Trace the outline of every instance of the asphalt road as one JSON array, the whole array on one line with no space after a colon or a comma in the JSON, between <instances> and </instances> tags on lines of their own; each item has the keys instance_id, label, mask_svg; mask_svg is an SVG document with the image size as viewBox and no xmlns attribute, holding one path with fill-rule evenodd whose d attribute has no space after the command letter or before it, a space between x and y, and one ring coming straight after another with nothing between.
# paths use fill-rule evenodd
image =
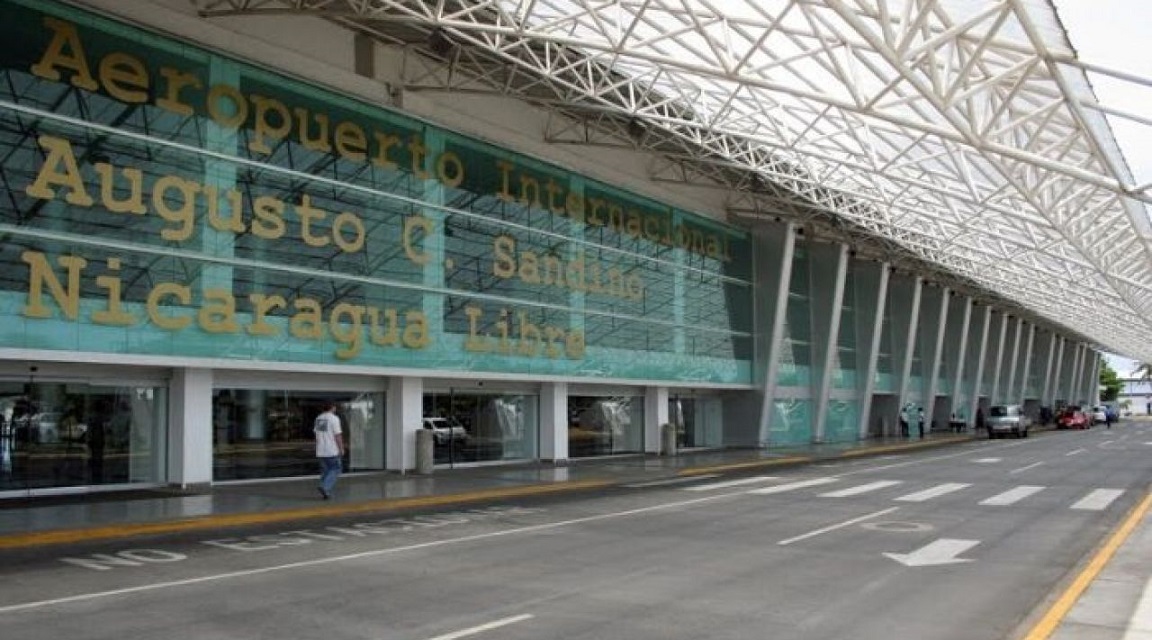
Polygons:
<instances>
[{"instance_id":1,"label":"asphalt road","mask_svg":"<svg viewBox=\"0 0 1152 640\"><path fill-rule=\"evenodd\" d=\"M426 512L354 517L277 526L0 552L0 637L13 639L276 638L423 640L733 639L972 640L1016 638L1146 491L1152 478L1152 427L1129 423L1120 428L1035 434L1029 439L984 441L899 455L773 470L770 475L728 474L574 495Z\"/></svg>"}]
</instances>

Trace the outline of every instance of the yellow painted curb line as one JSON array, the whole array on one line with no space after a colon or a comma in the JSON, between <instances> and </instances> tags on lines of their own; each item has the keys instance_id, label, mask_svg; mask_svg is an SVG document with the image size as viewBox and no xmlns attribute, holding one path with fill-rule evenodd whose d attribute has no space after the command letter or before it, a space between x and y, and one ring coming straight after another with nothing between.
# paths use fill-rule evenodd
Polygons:
<instances>
[{"instance_id":1,"label":"yellow painted curb line","mask_svg":"<svg viewBox=\"0 0 1152 640\"><path fill-rule=\"evenodd\" d=\"M216 515L187 519L148 523L133 523L77 529L52 530L0 536L0 549L7 549L45 545L75 543L154 534L164 534L227 527L264 524L313 518L408 508L421 508L492 499L531 496L574 490L599 488L611 486L611 482L603 480L586 480L486 490L457 494L378 500L344 505L340 504L250 513Z\"/></svg>"},{"instance_id":2,"label":"yellow painted curb line","mask_svg":"<svg viewBox=\"0 0 1152 640\"><path fill-rule=\"evenodd\" d=\"M1037 623L1022 640L1046 640L1052 634L1086 589L1099 574L1152 506L1152 493L1148 493L1144 498L1131 512L1123 523L1100 549L1084 569L1072 582L1064 592L1052 605Z\"/></svg>"},{"instance_id":3,"label":"yellow painted curb line","mask_svg":"<svg viewBox=\"0 0 1152 640\"><path fill-rule=\"evenodd\" d=\"M847 458L913 449L923 448L923 447L949 444L966 441L970 438L941 438L929 441L922 441L880 446L870 448L849 450L841 453L836 457Z\"/></svg>"},{"instance_id":4,"label":"yellow painted curb line","mask_svg":"<svg viewBox=\"0 0 1152 640\"><path fill-rule=\"evenodd\" d=\"M747 462L726 464L707 467L696 467L679 471L676 476L687 477L725 471L742 469L755 468L787 464L812 462L817 459L807 456L794 456L781 458L761 460Z\"/></svg>"}]
</instances>

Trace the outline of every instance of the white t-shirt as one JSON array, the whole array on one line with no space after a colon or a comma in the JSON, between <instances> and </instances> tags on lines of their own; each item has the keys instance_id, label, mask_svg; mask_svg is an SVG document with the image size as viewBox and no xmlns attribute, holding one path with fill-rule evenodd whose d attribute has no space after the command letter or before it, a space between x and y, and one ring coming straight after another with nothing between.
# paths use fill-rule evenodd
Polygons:
<instances>
[{"instance_id":1,"label":"white t-shirt","mask_svg":"<svg viewBox=\"0 0 1152 640\"><path fill-rule=\"evenodd\" d=\"M332 412L324 412L319 415L314 422L314 431L316 443L316 457L334 457L342 454L336 442L336 436L342 433L340 418Z\"/></svg>"}]
</instances>

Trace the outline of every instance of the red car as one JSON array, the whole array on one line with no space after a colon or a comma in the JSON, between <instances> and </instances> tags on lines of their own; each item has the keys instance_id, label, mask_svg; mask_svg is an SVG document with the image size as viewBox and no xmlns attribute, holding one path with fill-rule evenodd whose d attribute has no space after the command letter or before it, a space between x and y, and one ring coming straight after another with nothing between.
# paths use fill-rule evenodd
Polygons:
<instances>
[{"instance_id":1,"label":"red car","mask_svg":"<svg viewBox=\"0 0 1152 640\"><path fill-rule=\"evenodd\" d=\"M1084 412L1077 410L1064 410L1057 419L1057 428L1062 429L1087 429L1091 427L1091 422L1089 418Z\"/></svg>"}]
</instances>

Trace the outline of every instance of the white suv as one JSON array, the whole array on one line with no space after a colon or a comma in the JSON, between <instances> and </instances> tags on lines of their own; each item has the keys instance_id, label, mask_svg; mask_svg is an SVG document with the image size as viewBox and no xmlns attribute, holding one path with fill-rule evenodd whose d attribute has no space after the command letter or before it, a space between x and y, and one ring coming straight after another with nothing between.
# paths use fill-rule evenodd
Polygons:
<instances>
[{"instance_id":1,"label":"white suv","mask_svg":"<svg viewBox=\"0 0 1152 640\"><path fill-rule=\"evenodd\" d=\"M432 430L435 444L446 444L450 441L462 441L467 439L467 431L457 422L448 418L440 417L425 417L423 420L423 428Z\"/></svg>"}]
</instances>

